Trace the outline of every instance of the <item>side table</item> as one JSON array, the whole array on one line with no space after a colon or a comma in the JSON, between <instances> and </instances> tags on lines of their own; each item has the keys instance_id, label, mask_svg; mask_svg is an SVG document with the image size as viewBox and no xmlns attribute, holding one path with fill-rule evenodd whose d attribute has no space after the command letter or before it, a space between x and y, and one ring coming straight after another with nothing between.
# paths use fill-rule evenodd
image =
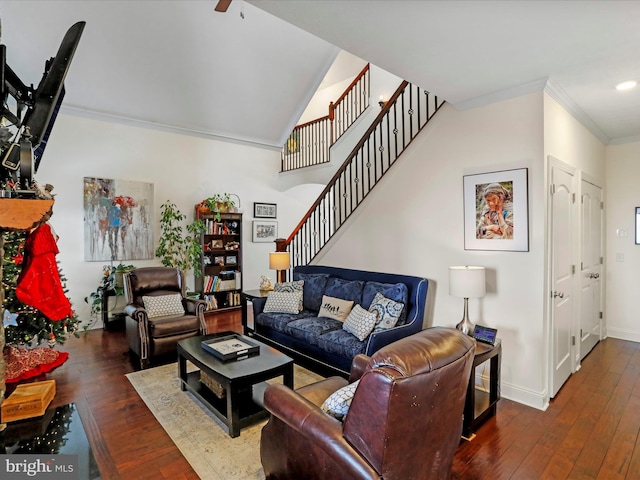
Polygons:
<instances>
[{"instance_id":1,"label":"side table","mask_svg":"<svg viewBox=\"0 0 640 480\"><path fill-rule=\"evenodd\" d=\"M114 289L102 289L101 308L101 314L103 325L103 329L107 331L124 330L124 315L115 315L111 317L109 315L109 297L117 297L118 295Z\"/></svg>"},{"instance_id":2,"label":"side table","mask_svg":"<svg viewBox=\"0 0 640 480\"><path fill-rule=\"evenodd\" d=\"M477 342L476 351L470 378L467 390L466 400L464 409L463 430L462 434L465 439L470 440L475 436L475 432L480 425L496 414L497 403L500 397L501 342L499 338L494 346L481 342ZM476 368L488 360L490 362L489 392L478 389L475 384L476 374Z\"/></svg>"},{"instance_id":3,"label":"side table","mask_svg":"<svg viewBox=\"0 0 640 480\"><path fill-rule=\"evenodd\" d=\"M256 289L254 290L241 291L242 303L242 323L244 335L251 336L254 330L253 308L249 309L248 305L253 299L266 297L270 291Z\"/></svg>"}]
</instances>

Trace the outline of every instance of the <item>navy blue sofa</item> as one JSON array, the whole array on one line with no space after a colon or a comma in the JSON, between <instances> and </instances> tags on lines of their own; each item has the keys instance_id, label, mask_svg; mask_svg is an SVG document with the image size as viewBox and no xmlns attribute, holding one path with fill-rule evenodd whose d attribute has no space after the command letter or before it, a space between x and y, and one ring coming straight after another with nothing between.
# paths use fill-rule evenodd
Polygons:
<instances>
[{"instance_id":1,"label":"navy blue sofa","mask_svg":"<svg viewBox=\"0 0 640 480\"><path fill-rule=\"evenodd\" d=\"M318 265L294 267L293 280L304 280L303 304L305 309L298 314L262 312L267 298L252 299L254 318L254 330L250 334L260 341L271 345L295 359L300 364L323 375L340 375L348 378L353 358L360 353L369 356L384 346L421 330L425 311L428 283L428 279L411 276L373 272ZM396 326L387 330L371 333L363 342L342 328L342 322L329 318L317 316L323 295L352 300L367 310L377 291L389 298L405 304L400 320Z\"/></svg>"}]
</instances>

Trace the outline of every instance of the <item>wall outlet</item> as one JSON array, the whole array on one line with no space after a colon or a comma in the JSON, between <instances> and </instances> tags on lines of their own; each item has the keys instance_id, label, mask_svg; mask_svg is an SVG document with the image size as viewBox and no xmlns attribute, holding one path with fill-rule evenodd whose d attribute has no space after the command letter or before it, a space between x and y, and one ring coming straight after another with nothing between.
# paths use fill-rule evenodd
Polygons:
<instances>
[{"instance_id":1,"label":"wall outlet","mask_svg":"<svg viewBox=\"0 0 640 480\"><path fill-rule=\"evenodd\" d=\"M624 262L624 254L622 253L616 253L616 262Z\"/></svg>"}]
</instances>

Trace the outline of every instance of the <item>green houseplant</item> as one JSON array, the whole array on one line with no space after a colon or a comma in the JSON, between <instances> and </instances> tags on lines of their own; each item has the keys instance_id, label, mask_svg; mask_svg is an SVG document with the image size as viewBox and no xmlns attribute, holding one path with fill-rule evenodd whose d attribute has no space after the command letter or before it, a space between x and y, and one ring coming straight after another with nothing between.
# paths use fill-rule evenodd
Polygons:
<instances>
[{"instance_id":1,"label":"green houseplant","mask_svg":"<svg viewBox=\"0 0 640 480\"><path fill-rule=\"evenodd\" d=\"M199 211L204 212L208 211L214 213L214 218L217 222L221 220L220 214L228 212L236 206L235 202L231 197L232 195L238 197L239 202L239 197L234 194L225 193L221 194L215 194L205 199L197 205Z\"/></svg>"},{"instance_id":2,"label":"green houseplant","mask_svg":"<svg viewBox=\"0 0 640 480\"><path fill-rule=\"evenodd\" d=\"M185 272L191 268L196 276L200 275L200 263L203 252L200 239L200 235L204 232L205 227L203 222L198 219L184 227L182 222L187 218L172 202L166 201L161 207L161 217L160 221L161 231L159 244L154 254L161 259L162 265L178 269Z\"/></svg>"},{"instance_id":3,"label":"green houseplant","mask_svg":"<svg viewBox=\"0 0 640 480\"><path fill-rule=\"evenodd\" d=\"M124 294L123 274L134 269L135 265L125 265L121 263L117 266L103 265L103 274L95 291L91 292L88 296L84 298L85 303L89 304L91 308L91 314L96 316L102 312L102 301L105 291L114 290L116 298Z\"/></svg>"}]
</instances>

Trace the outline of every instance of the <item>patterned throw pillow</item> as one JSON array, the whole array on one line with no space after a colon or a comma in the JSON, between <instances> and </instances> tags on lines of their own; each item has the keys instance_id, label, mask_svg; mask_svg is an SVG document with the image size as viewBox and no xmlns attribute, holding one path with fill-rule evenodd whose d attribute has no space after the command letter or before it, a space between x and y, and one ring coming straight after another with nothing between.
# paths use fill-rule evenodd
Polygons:
<instances>
[{"instance_id":1,"label":"patterned throw pillow","mask_svg":"<svg viewBox=\"0 0 640 480\"><path fill-rule=\"evenodd\" d=\"M181 315L185 313L182 301L182 296L179 294L168 294L170 295L146 296L142 297L144 307L147 313L148 318L152 318L171 315Z\"/></svg>"},{"instance_id":2,"label":"patterned throw pillow","mask_svg":"<svg viewBox=\"0 0 640 480\"><path fill-rule=\"evenodd\" d=\"M404 304L392 300L385 297L381 294L377 292L369 308L369 312L374 312L377 317L377 322L374 328L374 332L385 330L394 327L398 321L404 307Z\"/></svg>"},{"instance_id":3,"label":"patterned throw pillow","mask_svg":"<svg viewBox=\"0 0 640 480\"><path fill-rule=\"evenodd\" d=\"M371 333L377 321L376 313L367 311L359 305L355 305L343 325L343 329L356 337L361 341L364 341L367 336Z\"/></svg>"},{"instance_id":4,"label":"patterned throw pillow","mask_svg":"<svg viewBox=\"0 0 640 480\"><path fill-rule=\"evenodd\" d=\"M340 389L335 392L323 402L321 409L326 413L341 421L347 414L359 382L358 380Z\"/></svg>"},{"instance_id":5,"label":"patterned throw pillow","mask_svg":"<svg viewBox=\"0 0 640 480\"><path fill-rule=\"evenodd\" d=\"M277 283L274 287L274 291L277 292L303 292L304 285L304 281L300 280L300 281L285 282L281 283ZM303 296L300 296L300 300L299 311L303 311Z\"/></svg>"},{"instance_id":6,"label":"patterned throw pillow","mask_svg":"<svg viewBox=\"0 0 640 480\"><path fill-rule=\"evenodd\" d=\"M302 291L290 292L281 292L273 291L268 294L263 311L266 313L287 313L296 314L301 311L303 293Z\"/></svg>"},{"instance_id":7,"label":"patterned throw pillow","mask_svg":"<svg viewBox=\"0 0 640 480\"><path fill-rule=\"evenodd\" d=\"M354 302L341 299L325 295L323 295L320 309L317 317L325 317L334 319L339 321L344 322L351 310Z\"/></svg>"}]
</instances>

